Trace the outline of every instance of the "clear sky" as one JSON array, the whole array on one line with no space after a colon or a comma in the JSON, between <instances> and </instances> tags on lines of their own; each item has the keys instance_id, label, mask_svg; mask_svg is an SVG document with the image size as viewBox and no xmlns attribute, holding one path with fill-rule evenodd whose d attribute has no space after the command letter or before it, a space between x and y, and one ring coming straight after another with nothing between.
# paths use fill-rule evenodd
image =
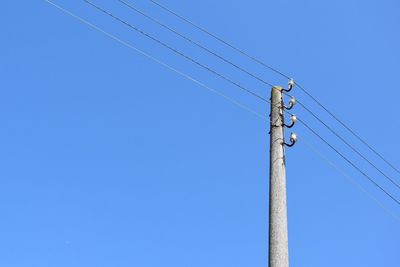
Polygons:
<instances>
[{"instance_id":1,"label":"clear sky","mask_svg":"<svg viewBox=\"0 0 400 267\"><path fill-rule=\"evenodd\" d=\"M266 266L268 246L268 123L261 119L129 49L54 8L44 1L7 1L2 1L0 57L0 266L15 267L156 267L247 267ZM400 63L400 4L397 0L277 1L197 1L159 0L164 4L273 66L292 76L396 165L400 167L398 132L400 125L398 113ZM287 150L287 166L290 257L291 266L320 267L354 267L399 266L400 221L392 216L367 195L309 149L309 143L336 164L396 216L400 217L400 208L299 124L293 129L299 135L299 144ZM268 115L267 105L94 10L82 1L57 0L56 2L154 56L181 70L263 114ZM97 0L97 3L232 78L265 97L269 97L270 88L238 71L128 10L116 1ZM274 84L286 86L286 80L250 61L171 16L145 0L132 0L138 7ZM330 134L298 106L295 112L399 199L400 192ZM385 165L333 121L296 88L293 93L399 183L400 176Z\"/></svg>"}]
</instances>

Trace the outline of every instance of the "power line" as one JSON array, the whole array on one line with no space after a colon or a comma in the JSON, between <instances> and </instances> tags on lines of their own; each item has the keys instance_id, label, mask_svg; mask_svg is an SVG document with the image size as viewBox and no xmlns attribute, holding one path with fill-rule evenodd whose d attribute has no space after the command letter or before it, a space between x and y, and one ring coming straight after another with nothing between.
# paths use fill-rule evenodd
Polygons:
<instances>
[{"instance_id":1,"label":"power line","mask_svg":"<svg viewBox=\"0 0 400 267\"><path fill-rule=\"evenodd\" d=\"M242 71L262 82L272 87L274 86L267 82L235 64L212 51L187 37L173 29L150 16L146 14L142 11L130 4L123 0L119 0L119 1L133 10L151 20L161 26L176 34L184 39L208 52L219 58ZM400 185L378 168L370 161L357 150L334 131L325 123L319 118L309 109L305 107L302 103L298 101L301 106L305 109L329 129L333 133L348 146L361 157L365 160L392 183L400 189ZM313 100L316 102L327 112L343 126L348 130L354 135L370 149L374 150L370 145L360 138L360 136L358 135L348 127L314 97L310 94L300 85L296 83L297 86L303 91ZM194 26L202 31L223 42L236 50L237 48L226 42L203 28L196 25L192 22L182 16L181 16L157 2L153 0L149 0L172 14ZM379 154L378 152L374 151L378 156L398 172L400 173L397 169ZM289 79L289 77L279 72L278 73ZM248 55L241 50L238 51L243 53L247 56ZM268 66L266 67L276 70Z\"/></svg>"},{"instance_id":2,"label":"power line","mask_svg":"<svg viewBox=\"0 0 400 267\"><path fill-rule=\"evenodd\" d=\"M368 159L352 145L347 141L327 124L321 119L312 111L308 108L301 102L297 99L297 103L323 125L332 133L351 149L354 152L363 159L371 166L376 170L394 185L399 189L400 189L400 185L392 178L390 177L386 174ZM284 93L287 95L289 94Z\"/></svg>"},{"instance_id":3,"label":"power line","mask_svg":"<svg viewBox=\"0 0 400 267\"><path fill-rule=\"evenodd\" d=\"M269 102L267 99L256 93L250 90L238 83L220 73L192 58L183 53L149 34L135 26L134 26L118 17L87 0L82 0L94 8L102 12L123 24L134 30L139 33L156 42L177 54L197 65L201 67L215 75L232 84L244 91L252 95L265 102Z\"/></svg>"},{"instance_id":4,"label":"power line","mask_svg":"<svg viewBox=\"0 0 400 267\"><path fill-rule=\"evenodd\" d=\"M384 211L395 219L399 221L400 221L400 218L386 207L382 202L365 189L365 188L349 175L349 174L339 167L332 161L325 156L312 145L309 143L303 138L302 139L302 143L304 143L308 149L318 156L320 159L324 161L332 167L340 174L345 178L356 188L362 192L370 198Z\"/></svg>"},{"instance_id":5,"label":"power line","mask_svg":"<svg viewBox=\"0 0 400 267\"><path fill-rule=\"evenodd\" d=\"M57 4L49 0L44 0L49 4L55 7L65 13L76 19L82 23L87 25L97 31L103 34L117 42L138 53L158 64L187 79L193 82L201 87L206 89L222 97L226 100L243 109L251 113L264 120L267 120L267 117L257 112L243 104L226 95L211 87L207 85L187 74L158 59L147 53L127 42L112 34L93 24L81 17L77 15Z\"/></svg>"},{"instance_id":6,"label":"power line","mask_svg":"<svg viewBox=\"0 0 400 267\"><path fill-rule=\"evenodd\" d=\"M117 0L132 10L152 21L162 27L166 29L196 46L200 48L210 54L218 58L239 70L254 78L263 83L272 87L273 87L273 85L256 75L250 72L238 65L220 55L201 44L191 39L183 34L161 22L153 17L147 14L133 5L123 0Z\"/></svg>"},{"instance_id":7,"label":"power line","mask_svg":"<svg viewBox=\"0 0 400 267\"><path fill-rule=\"evenodd\" d=\"M244 109L258 116L263 119L267 119L267 117L256 112L241 104L235 100L223 94L186 74L163 62L141 50L126 42L112 34L107 32L99 27L91 23L79 16L73 13L49 0L44 0L50 4L83 23L100 32L104 34L114 40L135 51L150 59L155 62L188 79L204 88L213 92L223 97L227 100ZM317 133L303 121L299 119L299 123L300 122L320 139L350 164L354 168L364 176L372 183L398 204L400 204L400 202L389 193L348 159L335 148L326 141ZM288 114L293 115L291 112L287 111ZM267 99L266 102L270 102Z\"/></svg>"},{"instance_id":8,"label":"power line","mask_svg":"<svg viewBox=\"0 0 400 267\"><path fill-rule=\"evenodd\" d=\"M299 84L297 83L295 84L307 95L316 103L323 109L335 120L340 124L369 149L389 166L399 174L400 174L400 170L395 167L394 165L384 158L382 154L381 154L369 144L359 135L346 124L335 115L328 109L317 99L313 96Z\"/></svg>"},{"instance_id":9,"label":"power line","mask_svg":"<svg viewBox=\"0 0 400 267\"><path fill-rule=\"evenodd\" d=\"M210 36L220 42L231 48L244 56L272 71L288 79L291 79L288 75L265 63L259 59L240 49L229 42L223 39L215 34L200 26L188 19L155 0L148 0L152 3L176 17L189 24L195 28ZM319 106L348 131L370 150L382 160L389 166L399 174L400 174L400 170L391 163L380 153L371 145L358 134L349 126L340 119L307 90L304 86L296 82L296 85L309 97Z\"/></svg>"},{"instance_id":10,"label":"power line","mask_svg":"<svg viewBox=\"0 0 400 267\"><path fill-rule=\"evenodd\" d=\"M198 25L186 18L182 16L163 5L157 1L153 0L148 0L151 2L166 11L180 19L191 25L199 30L215 39L236 51L250 59L265 67L282 76L288 79L290 79L290 77L269 65L268 65L255 57L252 56L244 51L240 49L228 42L223 39L212 33L206 29Z\"/></svg>"},{"instance_id":11,"label":"power line","mask_svg":"<svg viewBox=\"0 0 400 267\"><path fill-rule=\"evenodd\" d=\"M395 202L400 206L400 201L398 200L381 186L372 178L363 171L349 159L332 145L328 142L312 128L302 120L298 118L298 121L303 125L316 136L327 145L336 153L352 166L355 169L366 178L375 186L383 192Z\"/></svg>"}]
</instances>

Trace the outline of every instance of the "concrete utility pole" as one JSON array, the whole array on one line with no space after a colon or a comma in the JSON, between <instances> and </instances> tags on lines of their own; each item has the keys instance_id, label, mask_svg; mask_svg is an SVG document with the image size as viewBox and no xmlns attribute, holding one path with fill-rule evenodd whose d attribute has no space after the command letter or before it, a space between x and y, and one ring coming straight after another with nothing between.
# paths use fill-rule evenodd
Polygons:
<instances>
[{"instance_id":1,"label":"concrete utility pole","mask_svg":"<svg viewBox=\"0 0 400 267\"><path fill-rule=\"evenodd\" d=\"M282 92L283 88L276 86L272 88L271 97L270 131L270 177L269 222L269 267L289 267L288 250L288 237L287 214L286 189L286 177L284 151L284 111L283 96Z\"/></svg>"}]
</instances>

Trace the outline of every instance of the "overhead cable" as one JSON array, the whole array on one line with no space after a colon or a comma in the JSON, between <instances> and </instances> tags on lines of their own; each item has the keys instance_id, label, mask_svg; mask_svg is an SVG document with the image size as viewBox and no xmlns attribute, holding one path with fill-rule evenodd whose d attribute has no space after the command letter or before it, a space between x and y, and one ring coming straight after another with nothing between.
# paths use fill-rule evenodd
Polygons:
<instances>
[{"instance_id":1,"label":"overhead cable","mask_svg":"<svg viewBox=\"0 0 400 267\"><path fill-rule=\"evenodd\" d=\"M336 164L324 155L319 151L316 148L303 138L302 139L302 144L305 144L308 149L333 168L340 174L349 181L349 183L362 192L371 199L384 211L395 219L400 222L400 217L387 208L384 203L383 203L378 199L371 193L368 191L350 175Z\"/></svg>"},{"instance_id":2,"label":"overhead cable","mask_svg":"<svg viewBox=\"0 0 400 267\"><path fill-rule=\"evenodd\" d=\"M267 64L261 60L253 56L241 49L206 29L174 11L159 2L155 0L147 0L157 6L190 25L220 42L255 62L268 69L278 74L287 79L291 79L290 76ZM297 86L320 107L326 112L343 127L348 131L357 139L390 167L400 175L400 170L395 166L380 153L371 145L364 139L358 134L349 126L340 119L307 90L306 88L297 82L296 83Z\"/></svg>"},{"instance_id":3,"label":"overhead cable","mask_svg":"<svg viewBox=\"0 0 400 267\"><path fill-rule=\"evenodd\" d=\"M266 98L248 89L242 85L236 82L224 75L216 71L210 67L194 59L169 45L144 31L137 27L121 19L113 14L102 8L87 0L82 0L94 8L100 11L133 30L165 47L180 56L199 66L213 74L234 85L244 91L252 95L265 102L270 102Z\"/></svg>"},{"instance_id":4,"label":"overhead cable","mask_svg":"<svg viewBox=\"0 0 400 267\"><path fill-rule=\"evenodd\" d=\"M158 64L183 77L189 80L203 88L222 97L226 100L232 103L240 108L249 112L264 120L267 120L267 117L255 111L247 106L228 96L209 86L187 74L158 59L151 55L138 48L114 35L95 25L83 18L79 16L59 5L49 0L44 0L44 1L60 10L65 13L76 19L82 23L103 34L117 42L149 59Z\"/></svg>"},{"instance_id":5,"label":"overhead cable","mask_svg":"<svg viewBox=\"0 0 400 267\"><path fill-rule=\"evenodd\" d=\"M133 5L124 0L117 0L132 10L139 14L140 14L150 20L162 27L182 38L187 41L203 50L212 55L218 58L239 70L243 72L261 82L272 87L273 87L273 85L256 75L248 71L242 67L236 64L215 52L211 50L203 45L195 41L190 38L167 25L163 23L151 16L147 14Z\"/></svg>"},{"instance_id":6,"label":"overhead cable","mask_svg":"<svg viewBox=\"0 0 400 267\"><path fill-rule=\"evenodd\" d=\"M206 29L198 25L168 8L157 1L153 0L149 0L149 1L158 6L164 10L170 13L176 17L182 20L191 25L199 30L215 39L229 47L243 55L247 57L261 65L286 78L290 80L290 77L269 65L268 65L255 57L252 56L244 51L240 49L228 42L223 39L212 33Z\"/></svg>"},{"instance_id":7,"label":"overhead cable","mask_svg":"<svg viewBox=\"0 0 400 267\"><path fill-rule=\"evenodd\" d=\"M316 136L324 143L329 146L332 150L342 158L348 163L356 170L362 175L366 178L376 187L384 193L395 202L399 205L400 205L400 201L390 193L381 186L371 177L358 167L354 162L349 159L342 153L327 141L313 129L306 123L298 117L298 121Z\"/></svg>"},{"instance_id":8,"label":"overhead cable","mask_svg":"<svg viewBox=\"0 0 400 267\"><path fill-rule=\"evenodd\" d=\"M339 139L354 152L364 160L371 166L388 180L399 189L400 189L400 185L392 178L385 173L367 158L358 150L344 138L331 127L326 123L318 116L301 102L297 99L297 103L317 120L326 128Z\"/></svg>"}]
</instances>

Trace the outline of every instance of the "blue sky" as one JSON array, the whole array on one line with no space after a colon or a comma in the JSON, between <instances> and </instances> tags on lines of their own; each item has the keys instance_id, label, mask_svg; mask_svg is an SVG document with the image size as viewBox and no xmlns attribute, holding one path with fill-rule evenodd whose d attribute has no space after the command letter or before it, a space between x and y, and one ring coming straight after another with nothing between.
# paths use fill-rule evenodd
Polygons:
<instances>
[{"instance_id":1,"label":"blue sky","mask_svg":"<svg viewBox=\"0 0 400 267\"><path fill-rule=\"evenodd\" d=\"M99 33L42 1L3 1L1 55L0 130L0 265L10 267L116 266L165 267L219 267L266 266L268 245L268 123ZM397 109L400 52L399 18L400 4L396 1L349 0L327 1L174 1L163 3L269 64L292 76L396 165L400 166L397 136L399 125ZM291 266L364 266L399 266L400 223L328 164L311 151L306 144L310 144L335 163L396 216L400 216L400 209L299 124L294 128L300 139L296 146L287 150L287 166L290 256ZM268 106L92 9L82 1L60 1L56 2L130 43L263 114L268 115ZM99 4L266 97L270 95L270 89L128 10L115 1L97 0ZM285 85L287 81L241 56L162 11L147 1L130 1L134 4L275 85ZM330 134L297 106L295 112L399 199L400 192ZM398 182L400 177L354 139L297 89L293 93Z\"/></svg>"}]
</instances>

